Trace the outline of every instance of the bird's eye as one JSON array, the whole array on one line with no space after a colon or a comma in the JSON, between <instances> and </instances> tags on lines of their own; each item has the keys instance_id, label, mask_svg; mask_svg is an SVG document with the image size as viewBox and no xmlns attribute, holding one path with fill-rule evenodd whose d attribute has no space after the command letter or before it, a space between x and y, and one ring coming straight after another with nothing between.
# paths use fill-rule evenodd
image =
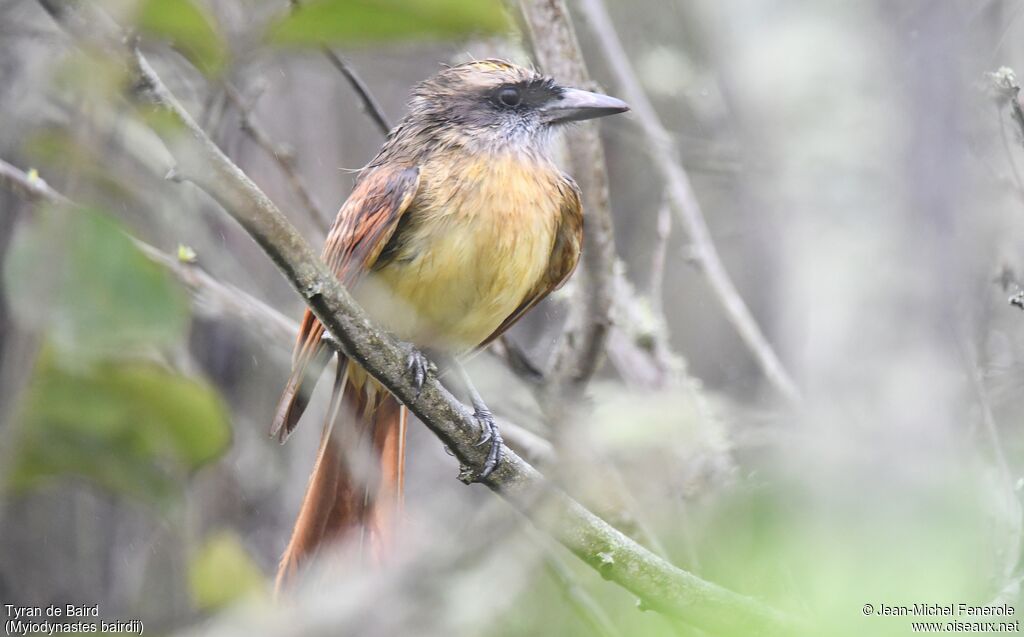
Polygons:
<instances>
[{"instance_id":1,"label":"bird's eye","mask_svg":"<svg viewBox=\"0 0 1024 637\"><path fill-rule=\"evenodd\" d=\"M521 95L519 89L512 87L507 87L500 89L496 96L499 103L506 107L517 107L521 102Z\"/></svg>"}]
</instances>

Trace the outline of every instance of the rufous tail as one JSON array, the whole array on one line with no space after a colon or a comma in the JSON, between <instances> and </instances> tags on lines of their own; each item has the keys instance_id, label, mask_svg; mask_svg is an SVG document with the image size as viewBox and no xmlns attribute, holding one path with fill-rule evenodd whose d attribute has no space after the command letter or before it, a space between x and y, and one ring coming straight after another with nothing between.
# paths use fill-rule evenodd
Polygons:
<instances>
[{"instance_id":1,"label":"rufous tail","mask_svg":"<svg viewBox=\"0 0 1024 637\"><path fill-rule=\"evenodd\" d=\"M276 580L276 590L280 590L320 548L342 540L358 542L361 555L378 564L392 543L402 504L404 477L404 452L407 412L401 404L355 364L341 361L338 366L329 410L317 457L290 541L281 559Z\"/></svg>"}]
</instances>

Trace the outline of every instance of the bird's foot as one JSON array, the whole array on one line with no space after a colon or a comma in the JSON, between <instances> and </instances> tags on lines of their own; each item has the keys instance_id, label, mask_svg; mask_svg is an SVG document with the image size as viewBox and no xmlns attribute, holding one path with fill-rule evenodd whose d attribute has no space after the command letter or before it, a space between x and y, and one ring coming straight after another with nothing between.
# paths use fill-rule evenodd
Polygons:
<instances>
[{"instance_id":1,"label":"bird's foot","mask_svg":"<svg viewBox=\"0 0 1024 637\"><path fill-rule=\"evenodd\" d=\"M486 460L474 480L478 482L487 478L497 467L502 457L503 439L492 413L482 401L474 401L474 416L481 428L481 436L476 444L479 446L490 443Z\"/></svg>"},{"instance_id":2,"label":"bird's foot","mask_svg":"<svg viewBox=\"0 0 1024 637\"><path fill-rule=\"evenodd\" d=\"M418 398L425 382L428 374L432 369L436 369L426 355L410 343L402 343L407 354L406 359L406 368L411 377L411 381L416 391L416 397Z\"/></svg>"}]
</instances>

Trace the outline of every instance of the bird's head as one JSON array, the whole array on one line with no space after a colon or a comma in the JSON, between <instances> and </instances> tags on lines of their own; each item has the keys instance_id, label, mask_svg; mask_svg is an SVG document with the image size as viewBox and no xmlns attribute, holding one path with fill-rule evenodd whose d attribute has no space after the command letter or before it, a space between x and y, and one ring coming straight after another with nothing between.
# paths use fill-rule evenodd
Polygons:
<instances>
[{"instance_id":1,"label":"bird's head","mask_svg":"<svg viewBox=\"0 0 1024 637\"><path fill-rule=\"evenodd\" d=\"M544 150L554 128L561 124L611 115L629 110L628 105L613 97L559 85L552 79L526 68L501 60L490 59L470 62L447 68L414 88L410 108L410 117L421 124L425 132L441 140L484 150Z\"/></svg>"}]
</instances>

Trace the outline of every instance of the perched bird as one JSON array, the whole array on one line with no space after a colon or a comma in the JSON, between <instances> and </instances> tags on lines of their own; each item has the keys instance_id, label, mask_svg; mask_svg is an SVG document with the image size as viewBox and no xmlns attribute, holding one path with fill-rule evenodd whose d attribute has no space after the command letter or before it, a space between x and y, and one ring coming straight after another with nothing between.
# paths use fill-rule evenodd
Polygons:
<instances>
[{"instance_id":1,"label":"perched bird","mask_svg":"<svg viewBox=\"0 0 1024 637\"><path fill-rule=\"evenodd\" d=\"M408 115L393 129L375 159L360 172L353 191L341 208L327 238L322 257L373 319L410 346L410 370L421 384L428 364L420 351L454 359L489 344L571 275L581 252L583 214L578 186L551 161L553 133L560 124L625 112L629 106L616 98L558 85L552 79L505 61L490 59L448 67L413 89ZM354 362L339 359L331 403L316 463L289 545L283 555L278 574L278 586L321 544L348 536L359 539L372 556L386 546L402 501L406 409ZM296 425L328 356L323 327L307 308L303 319L289 377L271 431L283 441ZM491 451L478 477L486 477L500 461L501 440L492 416L475 390L471 390L475 413ZM341 411L349 414L347 423L332 426Z\"/></svg>"}]
</instances>

